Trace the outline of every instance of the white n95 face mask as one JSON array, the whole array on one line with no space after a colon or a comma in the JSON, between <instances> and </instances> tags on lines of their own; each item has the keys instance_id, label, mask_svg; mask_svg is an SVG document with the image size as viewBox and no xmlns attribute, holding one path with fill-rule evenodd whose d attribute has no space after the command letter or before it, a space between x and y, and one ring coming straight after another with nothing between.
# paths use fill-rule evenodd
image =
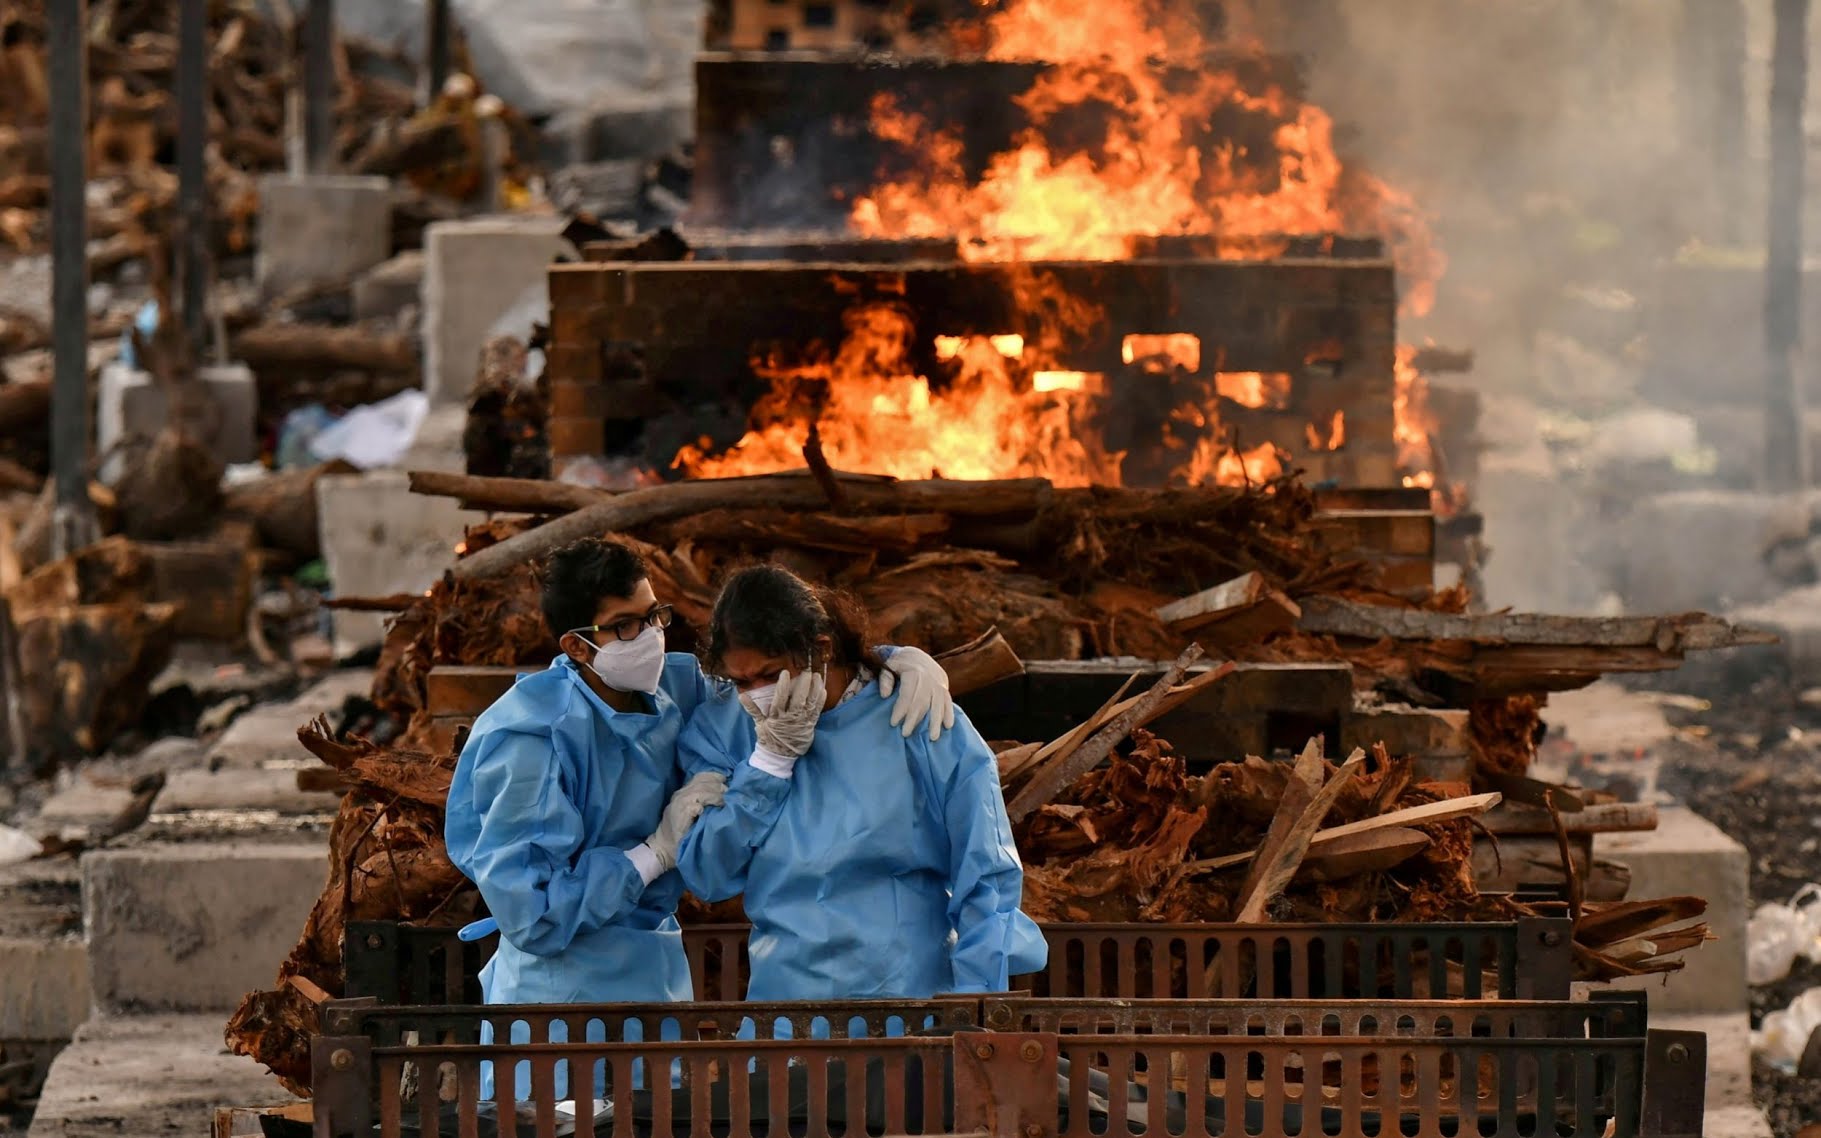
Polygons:
<instances>
[{"instance_id":1,"label":"white n95 face mask","mask_svg":"<svg viewBox=\"0 0 1821 1138\"><path fill-rule=\"evenodd\" d=\"M761 715L769 715L778 693L779 683L775 682L748 690L745 695L758 710Z\"/></svg>"},{"instance_id":2,"label":"white n95 face mask","mask_svg":"<svg viewBox=\"0 0 1821 1138\"><path fill-rule=\"evenodd\" d=\"M614 639L597 646L591 668L608 687L621 691L655 694L658 690L665 659L665 630L656 626L649 626L631 641Z\"/></svg>"}]
</instances>

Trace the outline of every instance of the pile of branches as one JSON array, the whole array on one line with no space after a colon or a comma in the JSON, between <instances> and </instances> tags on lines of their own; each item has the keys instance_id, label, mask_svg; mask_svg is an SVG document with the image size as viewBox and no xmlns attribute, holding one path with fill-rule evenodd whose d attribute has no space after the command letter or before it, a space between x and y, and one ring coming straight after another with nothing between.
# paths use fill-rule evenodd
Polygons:
<instances>
[{"instance_id":1,"label":"pile of branches","mask_svg":"<svg viewBox=\"0 0 1821 1138\"><path fill-rule=\"evenodd\" d=\"M673 484L616 495L565 484L420 472L411 475L414 490L458 498L471 507L528 514L487 523L466 534L461 561L427 595L395 598L399 616L381 658L375 701L402 719L423 711L425 677L436 664L507 665L550 658L556 652L538 613L537 584L540 559L570 539L611 534L645 556L659 599L676 606L680 621L670 632L674 650L693 650L693 629L705 627L719 581L732 569L755 560L777 560L805 577L851 591L872 614L875 639L941 653L997 630L1021 659L1173 658L1194 639L1234 659L1339 659L1332 640L1286 630L1267 641L1204 627L1184 631L1157 614L1170 601L1254 572L1282 597L1340 596L1368 603L1415 604L1380 587L1373 564L1327 551L1312 492L1291 478L1260 487L1169 491L1058 489L1039 479L992 482L903 482L850 475L830 476L841 506L824 501L824 485L808 473ZM1466 597L1450 591L1419 602L1440 611L1459 611Z\"/></svg>"},{"instance_id":2,"label":"pile of branches","mask_svg":"<svg viewBox=\"0 0 1821 1138\"><path fill-rule=\"evenodd\" d=\"M90 173L107 203L91 210L91 234L101 244L98 270L144 252L151 236L168 228L175 195L177 18L177 0L94 0L87 23L91 104ZM249 246L257 195L248 175L285 169L286 98L299 58L297 24L274 18L291 8L243 0L209 4L209 177L213 191L216 248L241 252ZM354 173L402 174L424 191L455 200L469 200L481 186L481 148L471 120L475 92L470 89L419 114L411 61L392 50L345 36L336 42L336 152L339 168ZM0 7L0 239L23 251L46 243L49 155L45 0L23 0ZM529 127L507 110L509 127L527 142ZM464 63L465 47L454 51L458 70Z\"/></svg>"}]
</instances>

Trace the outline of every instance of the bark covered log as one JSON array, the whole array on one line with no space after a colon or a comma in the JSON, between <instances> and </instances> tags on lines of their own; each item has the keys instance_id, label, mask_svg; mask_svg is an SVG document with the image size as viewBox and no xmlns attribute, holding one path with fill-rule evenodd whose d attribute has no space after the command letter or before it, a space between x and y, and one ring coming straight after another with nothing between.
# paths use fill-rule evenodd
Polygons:
<instances>
[{"instance_id":1,"label":"bark covered log","mask_svg":"<svg viewBox=\"0 0 1821 1138\"><path fill-rule=\"evenodd\" d=\"M599 536L712 510L747 507L814 511L827 506L823 488L811 477L769 476L752 478L680 482L622 493L513 537L460 561L453 571L458 578L471 580L493 576L546 555L581 538ZM936 513L974 517L1036 512L1049 495L1050 483L1037 479L991 482L966 482L939 480L901 482L858 482L845 487L850 502L857 508L875 512Z\"/></svg>"},{"instance_id":2,"label":"bark covered log","mask_svg":"<svg viewBox=\"0 0 1821 1138\"><path fill-rule=\"evenodd\" d=\"M353 473L357 469L348 463L337 460L313 467L280 472L258 480L234 486L228 491L224 508L227 516L253 522L262 546L286 553L302 562L321 556L316 483L326 475Z\"/></svg>"},{"instance_id":3,"label":"bark covered log","mask_svg":"<svg viewBox=\"0 0 1821 1138\"><path fill-rule=\"evenodd\" d=\"M268 324L242 330L232 339L235 356L253 368L294 367L327 370L352 369L384 373L414 373L421 367L416 343L411 336L356 327Z\"/></svg>"}]
</instances>

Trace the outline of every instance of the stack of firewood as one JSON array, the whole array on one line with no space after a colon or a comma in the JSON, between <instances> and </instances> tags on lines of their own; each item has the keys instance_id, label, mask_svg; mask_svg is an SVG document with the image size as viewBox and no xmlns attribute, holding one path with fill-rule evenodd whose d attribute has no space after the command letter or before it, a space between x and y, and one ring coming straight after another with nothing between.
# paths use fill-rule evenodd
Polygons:
<instances>
[{"instance_id":1,"label":"stack of firewood","mask_svg":"<svg viewBox=\"0 0 1821 1138\"><path fill-rule=\"evenodd\" d=\"M1059 739L994 742L1026 873L1025 907L1038 919L1072 921L1507 919L1525 910L1507 896L1482 896L1473 877L1475 830L1501 795L1483 781L1437 782L1382 746L1332 764L1316 742L1292 763L1237 753L1198 777L1146 725L1232 676L1235 661L1334 660L1352 663L1357 686L1436 707L1459 698L1472 708L1475 758L1487 778L1524 795L1548 793L1521 775L1533 752L1541 693L1584 684L1607 668L1673 668L1686 651L1755 639L1708 617L1614 621L1462 615L1462 596L1399 597L1378 586L1372 566L1334 551L1308 491L1290 479L1265 487L1192 491L1059 490L1044 482L901 482L817 469L816 473L680 483L616 494L548 482L416 474L415 487L503 515L469 531L450 572L427 596L346 599L348 605L396 610L372 695L409 727L393 747L335 741L320 722L299 732L347 791L332 839L331 878L274 990L250 996L229 1028L229 1043L303 1086L317 1001L341 990L341 932L349 920L397 919L453 926L482 910L475 888L450 867L441 840L442 807L464 732L437 746L424 686L436 666L547 662L555 652L538 609L537 564L550 551L580 537L614 535L645 554L659 598L678 607L671 647L688 648L724 573L748 558L774 558L808 577L853 589L875 616L874 641L919 645L939 654L959 695L1021 671L1021 661L1124 654L1177 661L1147 692L1122 691ZM1679 954L1707 937L1699 899L1616 903L1591 900L1570 888L1581 976L1592 979L1674 970ZM738 916L686 903L685 920Z\"/></svg>"}]
</instances>

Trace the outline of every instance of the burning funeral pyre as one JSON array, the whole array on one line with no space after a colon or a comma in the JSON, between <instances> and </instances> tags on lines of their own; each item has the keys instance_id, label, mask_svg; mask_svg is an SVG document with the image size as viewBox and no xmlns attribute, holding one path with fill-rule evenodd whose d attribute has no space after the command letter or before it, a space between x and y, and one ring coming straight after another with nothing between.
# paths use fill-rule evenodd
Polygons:
<instances>
[{"instance_id":1,"label":"burning funeral pyre","mask_svg":"<svg viewBox=\"0 0 1821 1138\"><path fill-rule=\"evenodd\" d=\"M347 792L332 838L330 880L274 990L250 996L229 1028L230 1042L302 1087L318 1002L341 991L341 945L347 922L385 918L446 927L473 920L483 904L442 848L442 807L467 724L521 671L556 654L538 608L538 561L570 540L607 534L639 549L660 600L678 609L671 646L687 650L728 570L757 557L856 594L872 615L874 642L918 645L943 659L955 695L994 745L1026 870L1026 909L1048 921L1499 919L1534 911L1536 890L1551 889L1574 919L1578 972L1589 980L1669 971L1707 936L1701 899L1625 900L1623 883L1592 871L1591 833L1654 824L1653 810L1528 779L1545 696L1612 672L1670 669L1691 652L1759 639L1705 616L1608 620L1471 614L1465 589L1436 589L1439 517L1461 506L1438 455L1413 350L1397 346L1396 317L1428 306L1443 264L1410 200L1336 155L1330 121L1234 20L1211 42L1188 3L1009 0L934 35L950 56L902 61L709 54L701 59L695 228L684 234L598 242L552 273L542 424L558 481L417 473L413 488L497 515L465 536L451 571L425 596L342 599L342 605L395 612L372 695L404 728L388 745L307 725L299 736ZM685 920L737 918L688 905Z\"/></svg>"}]
</instances>

